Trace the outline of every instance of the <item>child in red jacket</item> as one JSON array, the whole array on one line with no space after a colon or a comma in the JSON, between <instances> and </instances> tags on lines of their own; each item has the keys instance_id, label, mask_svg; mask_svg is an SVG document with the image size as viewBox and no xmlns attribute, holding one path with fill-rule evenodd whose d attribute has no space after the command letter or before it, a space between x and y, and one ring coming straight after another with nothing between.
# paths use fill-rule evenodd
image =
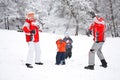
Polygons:
<instances>
[{"instance_id":1,"label":"child in red jacket","mask_svg":"<svg viewBox=\"0 0 120 80\"><path fill-rule=\"evenodd\" d=\"M56 61L56 65L63 64L61 65L65 65L65 59L66 47L66 42L61 39L58 39L56 42L57 48L58 52L57 50Z\"/></svg>"}]
</instances>

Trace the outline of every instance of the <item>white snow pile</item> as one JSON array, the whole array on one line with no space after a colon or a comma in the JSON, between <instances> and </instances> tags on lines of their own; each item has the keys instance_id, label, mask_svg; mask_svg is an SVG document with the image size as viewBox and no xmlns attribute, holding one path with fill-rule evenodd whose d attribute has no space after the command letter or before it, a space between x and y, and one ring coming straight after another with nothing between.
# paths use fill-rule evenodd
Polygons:
<instances>
[{"instance_id":1,"label":"white snow pile","mask_svg":"<svg viewBox=\"0 0 120 80\"><path fill-rule=\"evenodd\" d=\"M55 43L57 35L56 34L48 33L40 33L40 43L42 54L42 63L43 61L44 65L34 65L34 68L30 69L25 66L26 58L27 57L28 45L25 41L25 34L23 33L18 32L14 31L0 30L0 74L0 80L120 80L119 73L120 75L120 62L119 64L120 56L120 38L106 38L106 42L104 43L103 48L102 50L107 62L108 62L108 66L107 68L103 68L99 66L101 64L97 56L96 55L95 64L95 70L87 70L83 67L88 65L88 53L90 48L91 48L93 41L92 42L92 37L82 36L84 35L75 36L71 36L74 42L73 43L73 51L72 49L73 54L72 58L66 60L66 65L55 65L56 49L56 43ZM63 38L65 36L63 35L59 35Z\"/></svg>"}]
</instances>

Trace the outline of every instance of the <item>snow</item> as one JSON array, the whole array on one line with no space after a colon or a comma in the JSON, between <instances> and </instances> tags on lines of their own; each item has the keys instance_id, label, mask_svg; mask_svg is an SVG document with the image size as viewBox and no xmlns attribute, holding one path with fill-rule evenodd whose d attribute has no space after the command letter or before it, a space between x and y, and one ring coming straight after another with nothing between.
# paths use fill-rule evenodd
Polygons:
<instances>
[{"instance_id":1,"label":"snow","mask_svg":"<svg viewBox=\"0 0 120 80\"><path fill-rule=\"evenodd\" d=\"M40 33L40 44L42 52L42 63L43 61L44 65L34 65L34 68L32 69L27 68L25 65L27 54L28 49L28 45L25 41L25 34L23 33L18 32L14 31L0 30L0 74L0 80L119 80L120 78L119 76L120 72L120 63L118 62L120 58L119 50L120 44L120 38L106 38L106 41L103 46L103 50L102 48L105 57L108 63L108 68L103 68L99 66L101 64L99 60L96 55L96 62L95 60L96 65L95 66L95 70L88 70L84 69L84 66L88 65L88 54L89 50L92 45L93 41L92 42L92 37L82 36L84 35L75 36L71 36L74 42L73 45L73 55L71 59L67 59L66 61L66 65L55 65L56 47L56 46L55 42L58 36L64 37L64 35L58 35L50 33Z\"/></svg>"}]
</instances>

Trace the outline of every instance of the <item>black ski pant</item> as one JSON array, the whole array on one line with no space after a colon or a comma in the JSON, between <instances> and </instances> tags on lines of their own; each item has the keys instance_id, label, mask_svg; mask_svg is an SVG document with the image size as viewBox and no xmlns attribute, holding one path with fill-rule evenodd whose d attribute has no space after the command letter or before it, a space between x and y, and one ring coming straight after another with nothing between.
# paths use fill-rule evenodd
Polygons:
<instances>
[{"instance_id":1,"label":"black ski pant","mask_svg":"<svg viewBox=\"0 0 120 80\"><path fill-rule=\"evenodd\" d=\"M56 64L59 64L57 65L61 64L65 64L65 52L57 52L56 59Z\"/></svg>"},{"instance_id":2,"label":"black ski pant","mask_svg":"<svg viewBox=\"0 0 120 80\"><path fill-rule=\"evenodd\" d=\"M70 59L72 56L72 48L70 48L66 49L65 59L66 57L66 60L69 56Z\"/></svg>"}]
</instances>

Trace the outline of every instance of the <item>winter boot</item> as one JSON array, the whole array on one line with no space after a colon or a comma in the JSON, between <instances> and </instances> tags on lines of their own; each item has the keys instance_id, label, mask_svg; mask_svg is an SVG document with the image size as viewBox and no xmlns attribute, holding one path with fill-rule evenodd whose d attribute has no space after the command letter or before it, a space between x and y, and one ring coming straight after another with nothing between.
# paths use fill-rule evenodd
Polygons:
<instances>
[{"instance_id":1,"label":"winter boot","mask_svg":"<svg viewBox=\"0 0 120 80\"><path fill-rule=\"evenodd\" d=\"M94 65L89 65L84 67L85 69L94 70Z\"/></svg>"},{"instance_id":2,"label":"winter boot","mask_svg":"<svg viewBox=\"0 0 120 80\"><path fill-rule=\"evenodd\" d=\"M65 65L65 61L62 61L64 62L60 65Z\"/></svg>"},{"instance_id":3,"label":"winter boot","mask_svg":"<svg viewBox=\"0 0 120 80\"><path fill-rule=\"evenodd\" d=\"M65 65L65 61L63 59L61 62L61 65Z\"/></svg>"},{"instance_id":4,"label":"winter boot","mask_svg":"<svg viewBox=\"0 0 120 80\"><path fill-rule=\"evenodd\" d=\"M26 64L27 68L32 68L34 67L30 64L26 63L25 66Z\"/></svg>"},{"instance_id":5,"label":"winter boot","mask_svg":"<svg viewBox=\"0 0 120 80\"><path fill-rule=\"evenodd\" d=\"M59 65L61 64L55 63L55 65Z\"/></svg>"},{"instance_id":6,"label":"winter boot","mask_svg":"<svg viewBox=\"0 0 120 80\"><path fill-rule=\"evenodd\" d=\"M69 53L69 60L72 56L71 53L70 55Z\"/></svg>"},{"instance_id":7,"label":"winter boot","mask_svg":"<svg viewBox=\"0 0 120 80\"><path fill-rule=\"evenodd\" d=\"M43 63L39 62L34 63L38 65L43 65Z\"/></svg>"},{"instance_id":8,"label":"winter boot","mask_svg":"<svg viewBox=\"0 0 120 80\"><path fill-rule=\"evenodd\" d=\"M101 63L103 64L99 66L106 68L107 67L107 63L104 58L103 60L102 58Z\"/></svg>"}]
</instances>

